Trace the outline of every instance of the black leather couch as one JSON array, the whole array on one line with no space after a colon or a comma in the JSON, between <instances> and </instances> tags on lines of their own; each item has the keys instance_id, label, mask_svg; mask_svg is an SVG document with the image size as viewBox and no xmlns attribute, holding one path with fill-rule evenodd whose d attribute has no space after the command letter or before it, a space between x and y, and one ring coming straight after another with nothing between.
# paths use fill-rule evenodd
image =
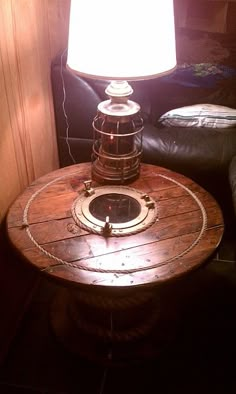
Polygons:
<instances>
[{"instance_id":1,"label":"black leather couch","mask_svg":"<svg viewBox=\"0 0 236 394\"><path fill-rule=\"evenodd\" d=\"M173 108L200 103L211 103L236 108L236 80L232 79L218 83L213 87L201 88L181 86L177 83L171 83L165 78L158 78L153 80L143 81L136 81L130 84L135 89L131 99L139 103L145 124L143 143L143 162L150 163L166 167L188 176L205 188L217 199L223 211L226 225L226 231L232 232L235 226L234 205L236 209L236 171L235 158L231 166L232 159L236 154L236 128L221 129L169 127L159 128L158 121L160 115ZM92 134L92 121L96 113L98 103L107 98L104 91L107 85L107 81L89 80L78 77L65 68L66 52L56 58L52 63L51 74L60 165L66 166L74 163L69 153L68 142L75 162L91 161Z\"/></svg>"}]
</instances>

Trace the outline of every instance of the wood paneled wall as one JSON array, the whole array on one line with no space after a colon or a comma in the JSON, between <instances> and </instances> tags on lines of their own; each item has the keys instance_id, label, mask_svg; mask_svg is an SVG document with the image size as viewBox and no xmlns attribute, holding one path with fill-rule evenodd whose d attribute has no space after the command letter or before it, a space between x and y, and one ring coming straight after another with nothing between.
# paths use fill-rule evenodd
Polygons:
<instances>
[{"instance_id":1,"label":"wood paneled wall","mask_svg":"<svg viewBox=\"0 0 236 394\"><path fill-rule=\"evenodd\" d=\"M55 55L65 48L67 44L70 0L0 0L0 223L3 218L9 206L21 191L36 178L58 167L58 159L50 75L50 64Z\"/></svg>"},{"instance_id":2,"label":"wood paneled wall","mask_svg":"<svg viewBox=\"0 0 236 394\"><path fill-rule=\"evenodd\" d=\"M175 6L176 23L178 27L190 29L200 30L208 32L219 33L234 33L236 29L235 27L236 5L236 0L174 0Z\"/></svg>"}]
</instances>

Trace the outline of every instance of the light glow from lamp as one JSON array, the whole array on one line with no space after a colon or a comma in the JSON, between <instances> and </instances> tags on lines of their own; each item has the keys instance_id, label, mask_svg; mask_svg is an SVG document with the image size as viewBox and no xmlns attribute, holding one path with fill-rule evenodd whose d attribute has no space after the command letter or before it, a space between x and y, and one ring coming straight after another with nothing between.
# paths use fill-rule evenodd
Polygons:
<instances>
[{"instance_id":1,"label":"light glow from lamp","mask_svg":"<svg viewBox=\"0 0 236 394\"><path fill-rule=\"evenodd\" d=\"M71 0L69 39L67 65L73 70L86 77L110 80L132 80L152 78L172 71L176 65L175 36L173 0L121 0L117 1L107 0Z\"/></svg>"}]
</instances>

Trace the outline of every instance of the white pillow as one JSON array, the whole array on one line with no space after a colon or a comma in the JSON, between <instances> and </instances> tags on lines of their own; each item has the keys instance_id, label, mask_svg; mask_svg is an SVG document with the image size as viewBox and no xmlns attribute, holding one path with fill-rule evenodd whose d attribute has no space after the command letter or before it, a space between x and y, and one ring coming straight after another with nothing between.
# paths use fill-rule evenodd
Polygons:
<instances>
[{"instance_id":1,"label":"white pillow","mask_svg":"<svg viewBox=\"0 0 236 394\"><path fill-rule=\"evenodd\" d=\"M195 128L199 127L218 128L223 128L236 127L236 110L228 107L218 105L208 104L195 104L197 105L188 106L175 109L169 111L164 114L159 118L158 123L165 126L184 127L188 127Z\"/></svg>"}]
</instances>

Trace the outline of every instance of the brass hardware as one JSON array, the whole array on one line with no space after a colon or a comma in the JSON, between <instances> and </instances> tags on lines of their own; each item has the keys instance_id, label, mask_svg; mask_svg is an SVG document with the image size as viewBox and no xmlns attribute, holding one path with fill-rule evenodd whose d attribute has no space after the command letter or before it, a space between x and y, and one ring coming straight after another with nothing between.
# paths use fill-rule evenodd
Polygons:
<instances>
[{"instance_id":1,"label":"brass hardware","mask_svg":"<svg viewBox=\"0 0 236 394\"><path fill-rule=\"evenodd\" d=\"M155 206L154 202L152 201L147 201L146 203L146 207L150 208L148 209L153 209Z\"/></svg>"},{"instance_id":2,"label":"brass hardware","mask_svg":"<svg viewBox=\"0 0 236 394\"><path fill-rule=\"evenodd\" d=\"M105 225L104 223L103 231L104 235L110 235L112 231L112 225L109 221L109 216L106 216Z\"/></svg>"},{"instance_id":3,"label":"brass hardware","mask_svg":"<svg viewBox=\"0 0 236 394\"><path fill-rule=\"evenodd\" d=\"M146 203L146 207L150 208L148 209L153 209L155 206L153 199L152 201L149 195L145 194L140 198L144 199L144 200Z\"/></svg>"},{"instance_id":4,"label":"brass hardware","mask_svg":"<svg viewBox=\"0 0 236 394\"><path fill-rule=\"evenodd\" d=\"M93 188L91 187L92 183L92 181L90 180L86 180L88 181L84 181L85 190L84 188L85 194L86 196L90 196L94 194L95 193Z\"/></svg>"},{"instance_id":5,"label":"brass hardware","mask_svg":"<svg viewBox=\"0 0 236 394\"><path fill-rule=\"evenodd\" d=\"M146 201L150 201L150 197L146 194L144 194L140 197Z\"/></svg>"}]
</instances>

